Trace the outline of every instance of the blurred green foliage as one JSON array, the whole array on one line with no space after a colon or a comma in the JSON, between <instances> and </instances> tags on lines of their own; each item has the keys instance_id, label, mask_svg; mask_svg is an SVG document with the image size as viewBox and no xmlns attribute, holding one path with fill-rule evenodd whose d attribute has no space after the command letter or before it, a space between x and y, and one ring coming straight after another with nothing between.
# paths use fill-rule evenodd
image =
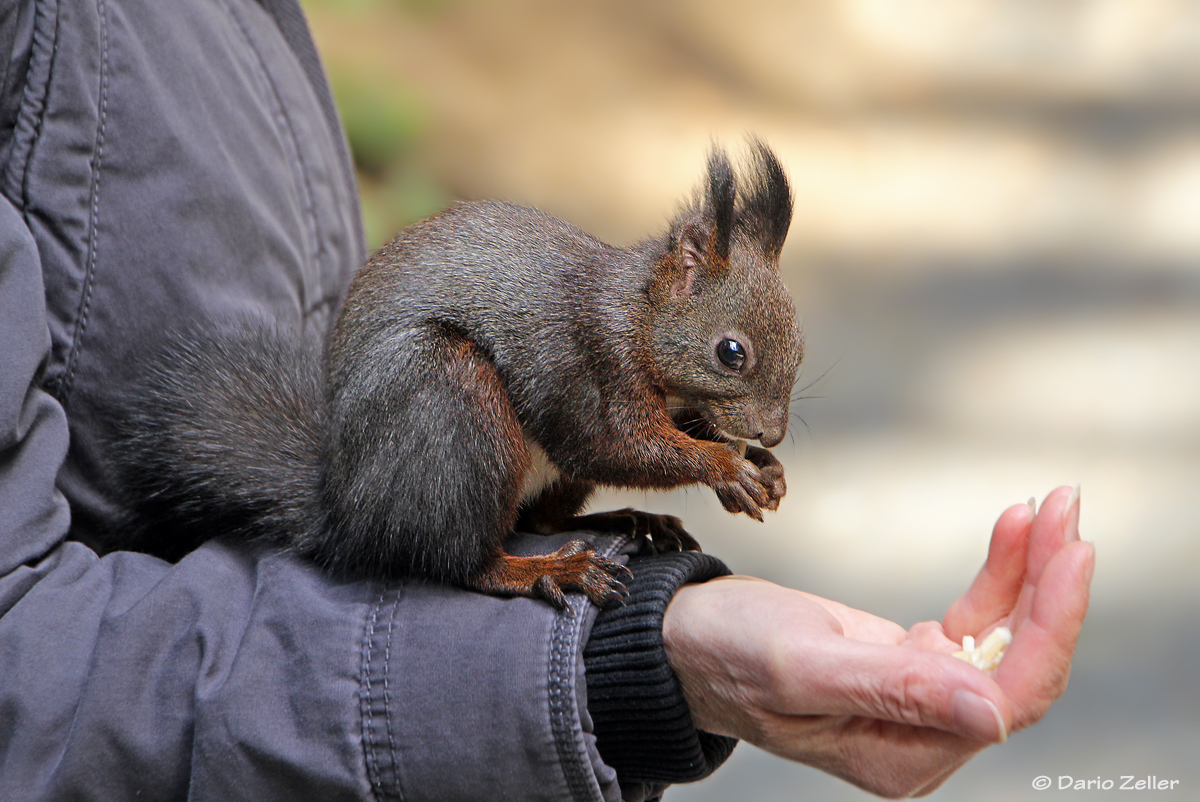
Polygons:
<instances>
[{"instance_id":1,"label":"blurred green foliage","mask_svg":"<svg viewBox=\"0 0 1200 802\"><path fill-rule=\"evenodd\" d=\"M417 102L398 88L395 81L385 81L374 75L366 74L334 64L330 66L330 82L358 169L375 178L384 176L392 165L403 158L420 139L423 127L422 114Z\"/></svg>"},{"instance_id":2,"label":"blurred green foliage","mask_svg":"<svg viewBox=\"0 0 1200 802\"><path fill-rule=\"evenodd\" d=\"M322 53L333 94L340 113L357 170L367 241L370 248L378 247L408 224L444 208L450 200L449 194L424 165L421 158L422 145L428 136L429 124L426 109L415 93L409 90L402 78L359 58L349 58L335 51ZM398 6L417 11L430 11L447 0L304 0L303 5L310 10L320 9L346 15L379 16Z\"/></svg>"},{"instance_id":3,"label":"blurred green foliage","mask_svg":"<svg viewBox=\"0 0 1200 802\"><path fill-rule=\"evenodd\" d=\"M382 244L401 228L444 207L448 201L448 195L424 167L419 156L421 144L428 131L427 120L420 102L405 90L402 83L382 74L334 63L327 65L331 84L357 169L368 245L373 248Z\"/></svg>"}]
</instances>

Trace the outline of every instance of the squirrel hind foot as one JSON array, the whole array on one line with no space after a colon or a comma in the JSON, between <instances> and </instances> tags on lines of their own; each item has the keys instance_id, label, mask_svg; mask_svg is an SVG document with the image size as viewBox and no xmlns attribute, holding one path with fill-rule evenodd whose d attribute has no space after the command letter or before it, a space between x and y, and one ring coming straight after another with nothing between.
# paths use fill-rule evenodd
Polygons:
<instances>
[{"instance_id":1,"label":"squirrel hind foot","mask_svg":"<svg viewBox=\"0 0 1200 802\"><path fill-rule=\"evenodd\" d=\"M576 540L569 542L549 555L517 556L501 553L472 578L468 584L472 589L492 595L521 596L543 600L560 610L567 608L566 592L583 592L591 602L602 608L624 600L626 593L621 578L633 575L623 564L602 556L584 541Z\"/></svg>"}]
</instances>

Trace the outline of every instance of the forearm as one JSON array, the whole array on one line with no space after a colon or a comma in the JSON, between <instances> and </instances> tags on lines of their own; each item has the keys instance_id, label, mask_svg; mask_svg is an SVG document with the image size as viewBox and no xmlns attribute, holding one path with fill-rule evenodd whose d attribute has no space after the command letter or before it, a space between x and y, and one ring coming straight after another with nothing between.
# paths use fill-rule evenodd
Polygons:
<instances>
[{"instance_id":1,"label":"forearm","mask_svg":"<svg viewBox=\"0 0 1200 802\"><path fill-rule=\"evenodd\" d=\"M0 732L20 734L0 743L0 798L164 799L345 800L357 799L466 800L497 798L594 801L618 799L616 778L586 736L581 650L590 612L578 596L566 612L532 600L494 598L424 582L377 583L334 581L317 567L291 556L214 540L173 566L144 555L119 552L100 559L79 544L67 544L51 559L21 572L3 599L9 610L0 620L0 669ZM554 544L533 536L516 545L539 550Z\"/></svg>"},{"instance_id":2,"label":"forearm","mask_svg":"<svg viewBox=\"0 0 1200 802\"><path fill-rule=\"evenodd\" d=\"M19 213L8 201L0 198L0 343L0 470L0 577L49 552L66 534L70 516L65 501L55 488L55 478L66 454L68 438L67 422L60 404L40 388L40 379L48 357L49 340L40 263L37 248Z\"/></svg>"}]
</instances>

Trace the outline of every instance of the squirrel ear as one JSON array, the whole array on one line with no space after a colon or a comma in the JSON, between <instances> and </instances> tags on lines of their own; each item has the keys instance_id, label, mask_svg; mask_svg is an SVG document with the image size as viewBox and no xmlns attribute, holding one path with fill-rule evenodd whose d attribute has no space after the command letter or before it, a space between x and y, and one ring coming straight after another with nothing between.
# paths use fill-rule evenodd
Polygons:
<instances>
[{"instance_id":1,"label":"squirrel ear","mask_svg":"<svg viewBox=\"0 0 1200 802\"><path fill-rule=\"evenodd\" d=\"M762 245L765 254L774 259L779 258L790 224L793 211L793 199L786 175L776 156L761 140L751 137L750 146L752 159L748 184L738 216L738 224Z\"/></svg>"},{"instance_id":2,"label":"squirrel ear","mask_svg":"<svg viewBox=\"0 0 1200 802\"><path fill-rule=\"evenodd\" d=\"M735 217L736 195L736 183L733 170L725 151L714 147L709 156L703 215L710 227L711 255L714 261L723 264L728 262Z\"/></svg>"},{"instance_id":3,"label":"squirrel ear","mask_svg":"<svg viewBox=\"0 0 1200 802\"><path fill-rule=\"evenodd\" d=\"M709 253L711 236L702 217L696 216L679 223L674 239L676 277L670 284L671 295L676 298L693 295L697 275L707 271L711 258Z\"/></svg>"},{"instance_id":4,"label":"squirrel ear","mask_svg":"<svg viewBox=\"0 0 1200 802\"><path fill-rule=\"evenodd\" d=\"M736 201L736 185L733 171L725 152L715 147L709 155L707 176L702 195L691 213L676 222L673 234L673 246L676 252L676 262L683 272L671 283L671 292L673 296L690 295L694 292L696 281L716 276L727 270L734 224Z\"/></svg>"},{"instance_id":5,"label":"squirrel ear","mask_svg":"<svg viewBox=\"0 0 1200 802\"><path fill-rule=\"evenodd\" d=\"M691 205L673 225L669 237L676 272L670 286L670 293L676 297L690 295L708 279L720 277L728 270L732 242L736 230L740 242L747 241L758 245L770 261L778 260L792 218L793 200L787 177L774 153L761 140L750 138L751 155L740 191L733 168L725 151L715 146L709 154L705 183Z\"/></svg>"}]
</instances>

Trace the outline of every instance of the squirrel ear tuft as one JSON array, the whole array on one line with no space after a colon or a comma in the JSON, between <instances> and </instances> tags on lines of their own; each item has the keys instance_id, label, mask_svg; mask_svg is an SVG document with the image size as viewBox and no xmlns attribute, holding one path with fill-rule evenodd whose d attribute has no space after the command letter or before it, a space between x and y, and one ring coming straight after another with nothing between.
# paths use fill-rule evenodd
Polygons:
<instances>
[{"instance_id":1,"label":"squirrel ear tuft","mask_svg":"<svg viewBox=\"0 0 1200 802\"><path fill-rule=\"evenodd\" d=\"M725 152L714 145L708 160L708 171L704 200L703 215L710 227L711 249L711 257L717 262L723 263L728 260L735 216L737 188L733 169Z\"/></svg>"},{"instance_id":2,"label":"squirrel ear tuft","mask_svg":"<svg viewBox=\"0 0 1200 802\"><path fill-rule=\"evenodd\" d=\"M706 180L698 195L673 224L670 233L670 246L676 253L676 263L683 271L670 285L674 296L693 294L697 282L721 275L728 269L732 242L736 235L758 245L769 259L777 261L791 223L793 200L787 177L773 152L761 140L750 138L751 157L740 184L726 152L715 145L709 153Z\"/></svg>"},{"instance_id":3,"label":"squirrel ear tuft","mask_svg":"<svg viewBox=\"0 0 1200 802\"><path fill-rule=\"evenodd\" d=\"M672 294L676 296L693 294L698 279L702 285L705 279L720 274L727 270L736 212L736 184L733 170L725 151L714 147L709 156L706 181L692 204L673 224L671 235L672 247L677 255L677 264L683 271L671 284Z\"/></svg>"},{"instance_id":4,"label":"squirrel ear tuft","mask_svg":"<svg viewBox=\"0 0 1200 802\"><path fill-rule=\"evenodd\" d=\"M767 256L777 259L781 251L792 219L793 201L791 190L785 173L774 153L759 139L751 138L749 142L751 151L751 163L737 216L736 225L744 230L755 240L761 244Z\"/></svg>"}]
</instances>

